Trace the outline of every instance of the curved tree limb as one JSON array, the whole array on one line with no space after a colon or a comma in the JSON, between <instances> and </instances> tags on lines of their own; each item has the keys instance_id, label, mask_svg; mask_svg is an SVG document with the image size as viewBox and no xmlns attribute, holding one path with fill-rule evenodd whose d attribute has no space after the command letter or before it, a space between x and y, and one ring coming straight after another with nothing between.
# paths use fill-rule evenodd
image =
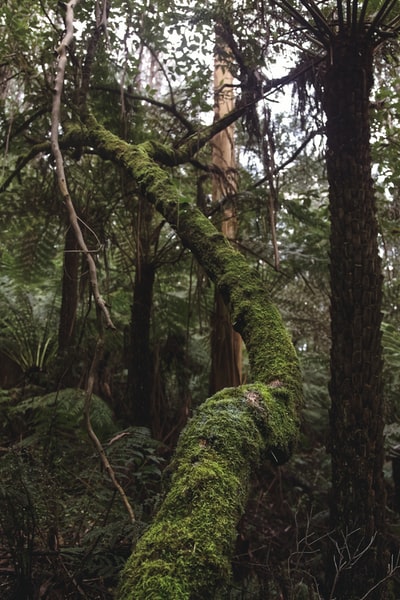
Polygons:
<instances>
[{"instance_id":1,"label":"curved tree limb","mask_svg":"<svg viewBox=\"0 0 400 600\"><path fill-rule=\"evenodd\" d=\"M74 9L79 0L70 0L66 5L66 15L65 20L66 28L66 32L57 50L58 58L57 71L54 84L54 90L51 120L51 146L55 161L58 182L60 191L68 212L70 222L76 236L78 243L80 249L85 256L88 266L91 286L95 301L104 316L107 326L113 329L115 328L113 324L106 304L100 293L98 284L96 266L93 258L87 246L83 236L73 202L68 189L64 166L64 162L59 142L59 134L61 107L61 100L64 82L65 70L67 62L67 50L73 39L74 31L73 21Z\"/></svg>"},{"instance_id":2,"label":"curved tree limb","mask_svg":"<svg viewBox=\"0 0 400 600\"><path fill-rule=\"evenodd\" d=\"M182 434L173 463L170 489L154 522L141 539L123 571L118 600L185 599L216 597L217 590L229 580L231 556L233 552L237 523L244 509L248 495L251 473L258 468L261 459L268 455L279 463L287 458L296 439L302 398L301 376L297 356L277 309L268 299L266 291L256 272L250 269L245 259L194 205L179 201L175 187L167 172L153 160L154 146L150 143L131 146L92 121L85 132L86 140L98 153L120 165L134 177L143 194L176 230L184 245L189 248L219 289L229 309L234 326L246 343L254 384L222 391L203 404Z\"/></svg>"},{"instance_id":3,"label":"curved tree limb","mask_svg":"<svg viewBox=\"0 0 400 600\"><path fill-rule=\"evenodd\" d=\"M174 185L167 171L156 163L153 156L154 146L149 141L133 147L94 122L88 131L86 141L90 143L98 153L120 165L134 177L143 194L176 230L184 245L191 250L195 257L218 287L231 311L232 321L236 330L242 335L248 350L254 379L268 384L277 379L288 382L288 357L291 366L289 370L293 387L291 393L299 394L300 375L297 358L287 333L280 332L278 347L273 347L267 353L266 362L257 360L258 348L265 345L265 339L269 339L281 318L275 309L270 306L261 280L249 267L244 257L232 248L228 241L201 212L195 205L185 202L180 202ZM257 304L263 305L263 310L257 313ZM283 373L278 366L280 362L284 365ZM271 307L271 317L266 314Z\"/></svg>"},{"instance_id":4,"label":"curved tree limb","mask_svg":"<svg viewBox=\"0 0 400 600\"><path fill-rule=\"evenodd\" d=\"M259 465L261 459L268 454L279 463L287 458L296 439L302 396L301 374L295 351L277 310L268 299L266 291L258 274L250 269L245 259L194 205L181 201L169 175L156 161L166 165L179 164L196 153L216 131L238 117L241 109L190 139L178 151L149 141L133 147L106 130L89 117L85 126L69 129L62 142L88 145L99 155L120 165L135 179L143 194L176 230L184 245L189 248L217 286L228 306L235 329L241 334L246 345L255 384L221 392L204 403L182 434L172 468L171 486L154 523L140 540L123 573L118 596L120 600L160 598L188 599L209 597L228 581L237 523L245 508L251 474ZM68 188L65 183L63 198L69 202Z\"/></svg>"},{"instance_id":5,"label":"curved tree limb","mask_svg":"<svg viewBox=\"0 0 400 600\"><path fill-rule=\"evenodd\" d=\"M3 193L9 186L16 176L18 177L26 165L33 159L37 156L42 153L49 153L51 150L51 145L49 141L46 141L33 145L31 148L25 155L19 157L16 163L15 169L10 174L2 183L0 186L0 193Z\"/></svg>"}]
</instances>

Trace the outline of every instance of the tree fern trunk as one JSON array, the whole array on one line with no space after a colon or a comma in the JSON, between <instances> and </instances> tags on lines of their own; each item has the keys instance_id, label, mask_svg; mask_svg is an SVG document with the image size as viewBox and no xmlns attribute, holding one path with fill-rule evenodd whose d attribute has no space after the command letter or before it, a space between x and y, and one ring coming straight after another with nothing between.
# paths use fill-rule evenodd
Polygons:
<instances>
[{"instance_id":1,"label":"tree fern trunk","mask_svg":"<svg viewBox=\"0 0 400 600\"><path fill-rule=\"evenodd\" d=\"M332 498L331 511L332 525L336 533L330 585L335 587L332 596L343 599L360 598L384 576L385 558L379 548L384 525L385 496L382 470L383 462L383 419L381 337L380 333L382 276L377 240L376 210L371 170L369 114L369 95L372 84L373 60L371 48L361 40L351 40L343 35L336 38L324 84L324 107L327 118L327 165L329 184L331 223L330 254L331 300L331 331L332 335L330 392L331 398L330 422L331 428L330 448L332 457ZM367 598L383 598L381 587Z\"/></svg>"}]
</instances>

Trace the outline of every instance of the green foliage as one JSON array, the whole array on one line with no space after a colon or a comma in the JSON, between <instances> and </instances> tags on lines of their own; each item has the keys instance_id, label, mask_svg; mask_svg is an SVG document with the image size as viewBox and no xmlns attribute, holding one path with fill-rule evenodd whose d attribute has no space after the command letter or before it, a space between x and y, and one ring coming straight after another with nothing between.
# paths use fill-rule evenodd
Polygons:
<instances>
[{"instance_id":1,"label":"green foliage","mask_svg":"<svg viewBox=\"0 0 400 600\"><path fill-rule=\"evenodd\" d=\"M16 586L16 594L20 593L22 597L28 597L27 593L32 585L33 552L39 527L39 522L44 510L43 502L45 497L41 496L39 503L34 496L33 487L30 482L36 477L41 483L43 481L42 474L32 465L28 455L23 456L16 452L10 451L3 455L0 464L0 506L1 542L6 545L11 555L15 572Z\"/></svg>"},{"instance_id":2,"label":"green foliage","mask_svg":"<svg viewBox=\"0 0 400 600\"><path fill-rule=\"evenodd\" d=\"M400 405L398 392L400 383L400 335L398 325L387 322L382 323L382 339L384 354L384 369L383 373L385 388L385 395L387 400L386 409L387 423L393 423L399 420L400 412Z\"/></svg>"},{"instance_id":3,"label":"green foliage","mask_svg":"<svg viewBox=\"0 0 400 600\"><path fill-rule=\"evenodd\" d=\"M54 443L60 443L83 435L84 429L83 417L84 413L85 395L84 390L70 389L64 389L57 392L53 392L44 396L37 396L20 401L8 414L13 418L21 419L23 424L29 427L32 437L28 438L28 443L41 438L48 439L49 433ZM93 394L90 403L90 416L93 428L100 438L104 439L112 434L115 430L115 424L113 420L112 412L102 399Z\"/></svg>"},{"instance_id":4,"label":"green foliage","mask_svg":"<svg viewBox=\"0 0 400 600\"><path fill-rule=\"evenodd\" d=\"M94 396L91 417L119 479L133 500L140 521L132 528L87 439L82 422L83 394L71 388L45 394L37 388L0 394L2 445L0 467L2 528L18 579L50 595L59 587L70 596L109 597L118 570L130 552L131 539L139 536L158 502L160 470L163 464L148 432L116 424L106 403ZM94 32L94 3L77 3L75 39L69 50L60 132L66 132L71 124L81 126L76 101L85 66L92 67L88 105L101 123L133 144L157 141L178 149L192 130L212 120L214 99L210 89L215 21L225 26L235 57L235 91L244 88L251 103L254 79L269 93L269 79L294 62L293 49L308 44L271 4L210 2L205 5L113 0L104 37L100 38L93 64L85 62ZM233 200L239 219L239 249L262 277L271 298L279 306L298 350L304 381L305 406L299 455L283 474L284 496L278 492L264 503L281 507L282 513L270 511L271 522L260 527L260 546L272 538L268 556L253 560L252 569L278 554L277 545L293 550L285 536L287 523L300 506L299 531L303 530L309 503L321 515L329 480L326 455L322 449L327 430L327 394L329 338L328 252L329 218L321 157L325 149L319 138L295 155L305 136L297 123L322 132L323 123L313 100L309 115L291 116L277 116L272 124L276 154L270 157L279 193L275 217L281 265L279 272L272 270L270 192L267 181L260 185L262 130L257 141L249 140L247 123L237 123L235 130L241 189ZM65 222L64 206L58 196L51 155L45 150L32 159L1 196L0 285L0 348L48 391L59 387L52 379L62 275L62 251ZM209 314L214 290L202 271L194 268L171 229L160 225L160 217L153 217L148 227L149 257L157 266L151 332L157 400L154 421L162 435L177 435L193 403L198 406L207 394L209 354ZM84 232L97 265L101 287L118 328L118 334L107 332L110 395L106 397L118 412L125 401L126 357L122 333L129 325L135 262L145 248L137 185L110 163L94 155L91 147L64 149L68 181ZM3 182L35 144L48 142L55 51L63 32L63 3L5 0L0 17L0 140L3 150L0 177ZM391 44L392 64L378 81L374 110L375 157L386 287L384 329L386 395L389 420L398 419L399 354L398 275L399 101L395 44ZM70 350L74 385L84 380L96 333L85 265L79 276L78 346ZM168 179L184 213L186 202L195 204L197 182L202 180L208 193L211 189L209 148L196 155L199 163L168 168ZM271 584L265 584L262 597L305 593L300 571L316 566L303 561L295 574L293 554L273 564L281 574L290 565L293 587L270 569ZM48 551L46 539L54 527L64 539L60 555L34 554ZM318 5L329 23L339 3L290 2L295 7ZM259 570L259 583L238 583L237 596L255 593L267 572ZM358 18L363 5L369 20L383 2L357 3ZM281 110L286 103L283 95L276 95L274 104ZM272 485L266 480L256 495ZM397 14L397 5L392 3L391 18ZM142 164L144 176L148 175L148 163ZM320 62L311 71L319 76ZM260 506L250 508L258 516ZM311 524L319 532L317 518ZM168 589L171 598L179 593Z\"/></svg>"},{"instance_id":5,"label":"green foliage","mask_svg":"<svg viewBox=\"0 0 400 600\"><path fill-rule=\"evenodd\" d=\"M4 278L2 290L0 294L0 308L1 312L0 325L0 350L11 358L15 363L19 365L24 373L44 372L48 364L54 356L56 348L54 336L54 328L56 317L52 304L53 298L41 293L33 294L16 287L9 279Z\"/></svg>"},{"instance_id":6,"label":"green foliage","mask_svg":"<svg viewBox=\"0 0 400 600\"><path fill-rule=\"evenodd\" d=\"M0 545L9 554L12 565L9 578L3 584L4 597L26 598L29 591L40 587L51 597L61 589L64 597L70 594L92 598L112 599L110 591L130 549L131 543L142 531L147 520L151 517L158 494L162 461L157 452L158 446L145 429L133 428L118 431L110 412L102 400L93 396L91 411L92 424L104 441L104 449L119 479L135 508L138 519L132 524L118 495L111 485L109 476L102 468L82 424L83 392L67 389L56 393L28 398L20 398L16 391L1 394L2 442L15 440L14 444L1 448L0 461Z\"/></svg>"},{"instance_id":7,"label":"green foliage","mask_svg":"<svg viewBox=\"0 0 400 600\"><path fill-rule=\"evenodd\" d=\"M328 389L329 371L329 362L327 354L320 354L309 352L300 353L300 358L304 384L304 403L302 427L302 446L312 448L316 442L325 443L328 435L329 427L329 414L328 414L330 402Z\"/></svg>"}]
</instances>

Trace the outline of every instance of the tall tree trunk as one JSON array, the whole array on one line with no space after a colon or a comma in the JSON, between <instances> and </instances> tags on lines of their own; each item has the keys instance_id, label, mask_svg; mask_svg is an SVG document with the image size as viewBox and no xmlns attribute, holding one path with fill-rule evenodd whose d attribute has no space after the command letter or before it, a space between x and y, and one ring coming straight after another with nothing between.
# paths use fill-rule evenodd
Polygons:
<instances>
[{"instance_id":1,"label":"tall tree trunk","mask_svg":"<svg viewBox=\"0 0 400 600\"><path fill-rule=\"evenodd\" d=\"M335 38L324 84L324 107L327 118L327 165L329 185L331 224L330 251L331 305L331 409L330 413L332 474L331 520L335 532L334 561L331 565L331 580L332 596L343 600L360 598L385 576L386 558L381 547L384 524L385 498L383 475L383 404L381 374L382 366L380 333L382 276L377 240L376 210L371 170L369 114L369 96L373 80L373 60L371 44L364 43L363 38L351 39L344 34ZM382 588L378 587L368 598L382 598Z\"/></svg>"},{"instance_id":2,"label":"tall tree trunk","mask_svg":"<svg viewBox=\"0 0 400 600\"><path fill-rule=\"evenodd\" d=\"M60 355L72 345L73 341L75 328L78 303L79 267L80 267L81 255L78 249L78 243L72 227L68 227L65 238L63 270L61 304L58 335L58 351Z\"/></svg>"},{"instance_id":3,"label":"tall tree trunk","mask_svg":"<svg viewBox=\"0 0 400 600\"><path fill-rule=\"evenodd\" d=\"M216 289L214 303L214 309L211 326L211 366L209 390L211 394L223 388L240 385L242 378L242 340L238 333L234 331L226 306ZM213 179L213 187L212 194L214 203L221 202L221 230L226 237L231 240L235 239L237 230L236 212L231 198L237 192L237 183L234 138L234 128L232 124L214 137L212 141L212 156L213 164L218 170ZM215 58L214 77L215 109L215 118L220 119L233 109L234 105L233 86L233 77L225 60L217 50ZM228 48L224 48L224 52L228 52Z\"/></svg>"},{"instance_id":4,"label":"tall tree trunk","mask_svg":"<svg viewBox=\"0 0 400 600\"><path fill-rule=\"evenodd\" d=\"M150 255L151 249L152 220L154 208L140 198L139 203L137 237L138 235L133 301L131 312L130 334L128 356L128 413L130 421L135 425L152 428L152 384L153 378L152 355L150 341L151 318L153 298L153 291L155 276L155 266Z\"/></svg>"},{"instance_id":5,"label":"tall tree trunk","mask_svg":"<svg viewBox=\"0 0 400 600\"><path fill-rule=\"evenodd\" d=\"M155 271L154 266L150 263L141 262L140 269L136 269L134 288L134 296L131 314L129 363L128 376L129 418L134 425L147 427L151 428L152 420L152 359L150 345L151 312Z\"/></svg>"}]
</instances>

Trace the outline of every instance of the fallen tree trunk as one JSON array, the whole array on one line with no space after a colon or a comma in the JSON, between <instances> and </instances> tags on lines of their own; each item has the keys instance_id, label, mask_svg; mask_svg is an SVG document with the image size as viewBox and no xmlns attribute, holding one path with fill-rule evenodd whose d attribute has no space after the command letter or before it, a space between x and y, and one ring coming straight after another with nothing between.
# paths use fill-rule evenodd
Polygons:
<instances>
[{"instance_id":1,"label":"fallen tree trunk","mask_svg":"<svg viewBox=\"0 0 400 600\"><path fill-rule=\"evenodd\" d=\"M177 199L177 192L167 172L157 161L175 165L179 160L173 149L163 148L151 142L135 146L129 145L93 121L78 131L79 138L105 158L117 163L134 177L144 197L153 204L177 232L184 245L190 249L217 287L229 309L234 328L241 334L246 345L254 384L223 390L204 403L182 432L171 468L170 488L153 523L139 541L123 572L117 596L118 600L144 600L159 599L172 600L216 598L230 579L230 562L234 547L237 523L243 512L248 497L251 474L268 454L279 463L288 457L298 432L298 416L302 401L301 375L295 351L278 311L268 299L266 291L256 272L250 269L245 259L194 205Z\"/></svg>"}]
</instances>

